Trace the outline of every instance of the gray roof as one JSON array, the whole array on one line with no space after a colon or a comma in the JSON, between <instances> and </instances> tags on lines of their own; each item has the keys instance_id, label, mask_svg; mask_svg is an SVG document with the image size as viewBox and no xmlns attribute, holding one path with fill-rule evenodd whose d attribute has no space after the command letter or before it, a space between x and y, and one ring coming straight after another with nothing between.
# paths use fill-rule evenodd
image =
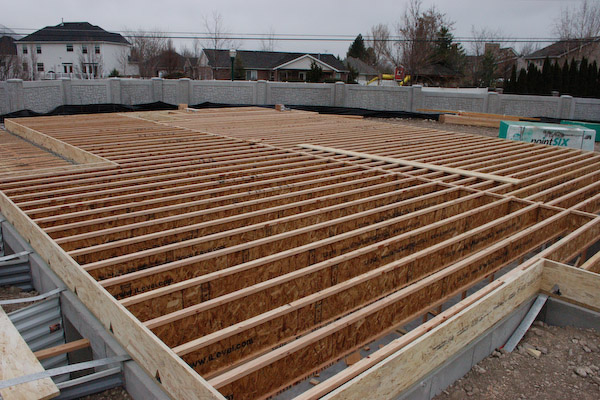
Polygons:
<instances>
[{"instance_id":1,"label":"gray roof","mask_svg":"<svg viewBox=\"0 0 600 400\"><path fill-rule=\"evenodd\" d=\"M55 26L47 26L19 40L22 42L109 42L113 43L130 44L121 34L108 32L98 26L92 25L87 22L66 22Z\"/></svg>"},{"instance_id":2,"label":"gray roof","mask_svg":"<svg viewBox=\"0 0 600 400\"><path fill-rule=\"evenodd\" d=\"M371 75L377 76L379 73L375 68L367 64L361 60L357 58L351 57L347 57L346 60L347 63L360 74Z\"/></svg>"},{"instance_id":3,"label":"gray roof","mask_svg":"<svg viewBox=\"0 0 600 400\"><path fill-rule=\"evenodd\" d=\"M245 69L271 70L281 65L308 54L339 71L347 71L346 66L332 54L304 53L281 52L263 51L237 50L236 57L240 57ZM204 49L204 52L208 59L208 64L214 68L231 68L231 62L229 54L229 50L211 49Z\"/></svg>"},{"instance_id":4,"label":"gray roof","mask_svg":"<svg viewBox=\"0 0 600 400\"><path fill-rule=\"evenodd\" d=\"M536 59L548 57L551 58L558 58L571 52L577 50L581 47L587 46L593 43L600 43L600 37L594 37L596 38L585 39L581 39L563 40L556 42L537 51L525 57L527 59Z\"/></svg>"}]
</instances>

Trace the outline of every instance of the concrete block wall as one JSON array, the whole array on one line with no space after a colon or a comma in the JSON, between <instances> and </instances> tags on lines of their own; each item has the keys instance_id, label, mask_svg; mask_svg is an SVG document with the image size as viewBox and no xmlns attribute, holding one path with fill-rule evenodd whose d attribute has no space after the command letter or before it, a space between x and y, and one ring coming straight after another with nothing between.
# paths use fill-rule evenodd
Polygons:
<instances>
[{"instance_id":1,"label":"concrete block wall","mask_svg":"<svg viewBox=\"0 0 600 400\"><path fill-rule=\"evenodd\" d=\"M600 99L587 99L564 96L559 97L515 95L486 92L451 90L424 88L419 85L408 87L348 85L340 82L333 84L294 83L259 81L196 81L188 79L170 80L155 78L149 80L112 78L103 80L63 80L26 82L16 79L0 82L0 115L26 109L41 112L47 112L61 105L75 105L109 103L130 105L150 103L160 101L170 104L197 104L205 102L256 105L271 105L276 104L345 107L387 111L416 111L420 109L443 109L526 116L532 117L541 116L568 119L600 120Z\"/></svg>"},{"instance_id":2,"label":"concrete block wall","mask_svg":"<svg viewBox=\"0 0 600 400\"><path fill-rule=\"evenodd\" d=\"M573 119L596 120L600 120L600 99L594 99L574 98L573 101L574 112L573 113Z\"/></svg>"}]
</instances>

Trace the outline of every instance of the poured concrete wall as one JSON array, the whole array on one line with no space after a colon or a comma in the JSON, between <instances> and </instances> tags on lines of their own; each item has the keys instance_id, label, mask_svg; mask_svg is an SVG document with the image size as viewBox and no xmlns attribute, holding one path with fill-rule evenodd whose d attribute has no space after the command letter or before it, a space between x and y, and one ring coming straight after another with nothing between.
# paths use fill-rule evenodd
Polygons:
<instances>
[{"instance_id":1,"label":"poured concrete wall","mask_svg":"<svg viewBox=\"0 0 600 400\"><path fill-rule=\"evenodd\" d=\"M149 103L160 101L171 104L197 104L205 102L236 104L270 105L275 104L346 107L390 111L417 111L423 109L456 110L535 117L541 116L568 119L600 120L600 99L542 96L514 95L472 90L456 90L424 88L418 85L407 87L371 86L348 85L340 82L333 84L296 83L257 81L228 81L206 80L196 81L188 79L170 80L155 78L149 80L112 78L101 80L63 80L25 82L15 79L0 83L0 114L29 109L38 112L47 112L61 105L74 105L112 103L129 105Z\"/></svg>"}]
</instances>

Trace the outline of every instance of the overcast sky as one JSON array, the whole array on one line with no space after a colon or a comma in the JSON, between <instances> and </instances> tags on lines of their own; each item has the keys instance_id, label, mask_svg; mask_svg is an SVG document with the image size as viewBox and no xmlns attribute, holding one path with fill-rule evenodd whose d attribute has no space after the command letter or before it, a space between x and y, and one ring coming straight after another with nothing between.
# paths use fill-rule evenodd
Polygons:
<instances>
[{"instance_id":1,"label":"overcast sky","mask_svg":"<svg viewBox=\"0 0 600 400\"><path fill-rule=\"evenodd\" d=\"M226 28L230 33L266 33L271 30L276 34L345 35L355 36L359 33L366 35L372 26L383 22L391 27L400 19L408 0L344 1L319 0L289 1L260 0L208 1L180 0L174 1L138 0L66 1L62 0L12 1L4 0L0 17L0 23L21 33L29 33L40 28L60 23L62 18L66 22L86 21L110 31L121 31L129 29L159 30L165 32L204 32L203 16L217 12L221 14ZM422 0L426 8L434 4L450 20L455 22L453 34L457 37L470 37L473 26L478 29L486 27L492 30L501 30L504 35L514 38L553 38L552 25L564 7L577 5L580 0L440 0L436 1ZM344 57L351 42L311 41L277 41L275 51L329 52ZM260 42L241 41L241 49L260 49ZM184 43L180 41L176 45L180 48ZM515 44L516 49L520 48L523 44Z\"/></svg>"}]
</instances>

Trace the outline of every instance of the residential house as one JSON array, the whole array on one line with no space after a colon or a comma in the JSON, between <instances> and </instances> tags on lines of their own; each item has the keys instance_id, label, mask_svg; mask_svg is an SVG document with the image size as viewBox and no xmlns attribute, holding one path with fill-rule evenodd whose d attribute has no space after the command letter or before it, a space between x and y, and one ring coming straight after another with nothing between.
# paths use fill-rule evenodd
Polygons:
<instances>
[{"instance_id":1,"label":"residential house","mask_svg":"<svg viewBox=\"0 0 600 400\"><path fill-rule=\"evenodd\" d=\"M367 64L363 61L357 58L353 57L346 57L346 63L357 73L356 80L358 84L365 85L372 79L379 76L379 72L373 67Z\"/></svg>"},{"instance_id":2,"label":"residential house","mask_svg":"<svg viewBox=\"0 0 600 400\"><path fill-rule=\"evenodd\" d=\"M579 62L585 56L590 64L594 61L600 64L600 36L588 39L583 39L561 40L534 52L524 57L527 65L533 63L540 71L547 56L552 63L557 62L562 66L566 60L571 61L572 58Z\"/></svg>"},{"instance_id":3,"label":"residential house","mask_svg":"<svg viewBox=\"0 0 600 400\"><path fill-rule=\"evenodd\" d=\"M55 79L59 77L67 77L88 79L108 77L113 70L117 70L120 75L132 74L128 69L131 44L120 34L108 32L98 26L92 25L87 22L65 22L58 25L45 27L23 38L18 41L17 50L22 59L31 79Z\"/></svg>"},{"instance_id":4,"label":"residential house","mask_svg":"<svg viewBox=\"0 0 600 400\"><path fill-rule=\"evenodd\" d=\"M295 81L306 81L313 62L323 69L323 80L334 80L347 81L349 71L345 65L337 58L331 54L303 53L260 51L237 50L236 56L243 67L246 80ZM201 79L208 79L227 80L231 79L231 59L229 50L203 49L199 62Z\"/></svg>"},{"instance_id":5,"label":"residential house","mask_svg":"<svg viewBox=\"0 0 600 400\"><path fill-rule=\"evenodd\" d=\"M184 77L197 80L200 79L200 75L199 58L186 55L182 55L171 49L169 49L164 51L158 56L150 60L149 62L153 76L164 78L180 78Z\"/></svg>"},{"instance_id":6,"label":"residential house","mask_svg":"<svg viewBox=\"0 0 600 400\"><path fill-rule=\"evenodd\" d=\"M489 85L489 82L484 82L489 78L495 81L509 79L513 65L518 69L525 66L524 62L517 52L511 47L502 48L499 43L484 43L484 54L466 56L465 71L465 78L464 85L485 86ZM484 60L487 54L491 54L493 62L490 66L486 66Z\"/></svg>"}]
</instances>

